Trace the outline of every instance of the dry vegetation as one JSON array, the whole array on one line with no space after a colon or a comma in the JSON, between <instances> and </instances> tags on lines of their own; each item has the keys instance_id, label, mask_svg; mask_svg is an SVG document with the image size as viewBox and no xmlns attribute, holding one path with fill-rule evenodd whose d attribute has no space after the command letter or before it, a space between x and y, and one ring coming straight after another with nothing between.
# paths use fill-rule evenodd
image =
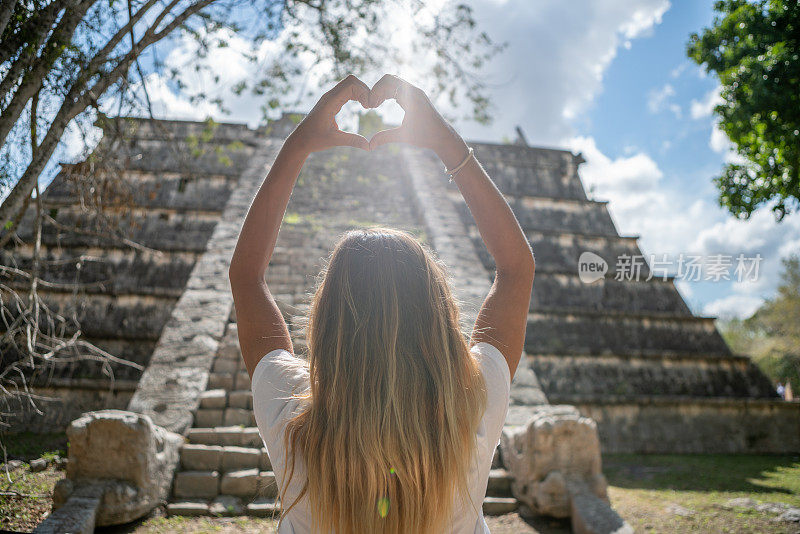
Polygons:
<instances>
[{"instance_id":1,"label":"dry vegetation","mask_svg":"<svg viewBox=\"0 0 800 534\"><path fill-rule=\"evenodd\" d=\"M605 471L610 483L609 493L613 507L639 532L672 533L698 532L800 534L800 523L779 520L779 508L786 506L800 507L800 456L714 455L606 455L604 459ZM42 472L32 473L28 466L30 460L40 457L52 458L63 453L65 446L64 436L58 434L45 436L23 435L12 441L9 454L27 463L9 474L14 484L6 482L0 500L0 529L29 532L49 511L51 504L50 493L55 482L64 475L52 465ZM276 522L268 519L164 517L163 510L157 510L152 517L136 523L102 530L109 533L265 533L275 532ZM486 518L492 534L567 534L570 530L567 521L544 518L524 519L516 514ZM736 506L731 500L748 498L760 506Z\"/></svg>"}]
</instances>

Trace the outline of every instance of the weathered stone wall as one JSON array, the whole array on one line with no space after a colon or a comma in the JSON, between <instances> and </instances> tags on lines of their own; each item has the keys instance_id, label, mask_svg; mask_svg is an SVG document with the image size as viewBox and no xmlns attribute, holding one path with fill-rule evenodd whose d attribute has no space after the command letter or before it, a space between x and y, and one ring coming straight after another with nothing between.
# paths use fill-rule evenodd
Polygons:
<instances>
[{"instance_id":1,"label":"weathered stone wall","mask_svg":"<svg viewBox=\"0 0 800 534\"><path fill-rule=\"evenodd\" d=\"M198 259L186 284L186 288L173 309L135 393L128 406L128 410L150 416L155 424L176 433L184 433L191 427L199 402L199 395L206 387L213 360L228 323L234 305L227 273L243 220L257 191L264 179L280 145L279 141L265 139L243 172L210 238L206 252Z\"/></svg>"},{"instance_id":2,"label":"weathered stone wall","mask_svg":"<svg viewBox=\"0 0 800 534\"><path fill-rule=\"evenodd\" d=\"M639 395L648 396L656 392L660 394L699 397L734 397L765 398L776 397L771 383L748 357L674 354L670 357L637 355L537 355L531 358L531 364L546 394L560 403L568 403L568 399L581 395Z\"/></svg>"},{"instance_id":3,"label":"weathered stone wall","mask_svg":"<svg viewBox=\"0 0 800 534\"><path fill-rule=\"evenodd\" d=\"M598 425L602 450L606 453L796 453L800 452L800 403L752 399L638 397L634 399L603 396L580 400L573 397L572 402L582 414L595 420Z\"/></svg>"},{"instance_id":4,"label":"weathered stone wall","mask_svg":"<svg viewBox=\"0 0 800 534\"><path fill-rule=\"evenodd\" d=\"M690 311L670 280L664 281L657 279L645 284L637 282L610 278L602 279L590 284L582 283L576 273L555 273L537 268L535 283L535 289L532 294L530 310L534 311L553 307L556 302L561 309L587 312L596 311L623 312L634 314L649 314L660 313L681 316L692 316Z\"/></svg>"},{"instance_id":5,"label":"weathered stone wall","mask_svg":"<svg viewBox=\"0 0 800 534\"><path fill-rule=\"evenodd\" d=\"M619 236L605 203L587 200L576 170L582 159L566 151L474 143L477 156L510 203L532 243L537 264L524 356L512 386L509 424L522 424L531 406L547 402L574 403L597 422L607 451L675 451L782 452L796 445L795 437L780 443L768 428L797 435L796 410L766 399L775 398L767 379L748 359L733 356L709 318L694 317L670 280L616 281L613 276L617 256L640 254L636 238ZM176 122L122 121L131 141L107 159L129 186L125 193L138 205L128 216L111 212L109 218L146 246L163 250L163 254L129 250L107 235L70 237L53 228L44 229L45 256L52 259L96 255L104 262L84 262L79 269L83 281L104 281L101 289L87 289L81 309L86 332L109 352L149 365L128 407L152 416L156 423L179 432L211 421L207 407L197 412L199 395L207 388L246 389L246 376L239 372L227 376L213 363L225 331L231 332L232 303L226 270L243 218L274 154L296 121L288 114L266 129L250 130L240 125L219 125L210 136L205 124ZM408 230L432 247L449 268L461 306L463 327L468 331L489 288L494 267L456 185L448 182L434 154L405 147L386 147L371 154L345 148L314 155L304 167L287 210L267 278L291 330L296 350L302 354L304 318L315 279L336 239L347 229L382 224ZM54 182L46 194L62 222L92 224L77 208L65 180ZM605 279L588 286L577 278L577 257L591 250L607 260L610 270ZM107 397L69 391L76 411L123 406L129 389ZM98 369L79 365L55 374L74 380L56 387L58 396L80 376L97 377ZM47 280L68 282L79 272L74 264L44 271ZM29 261L29 244L14 251L0 251L0 261ZM74 417L70 407L52 412L51 424L60 426ZM680 441L686 427L697 430L680 445L664 438ZM137 380L140 373L122 369L117 376ZM57 292L46 296L54 304L65 298ZM718 432L732 436L720 446Z\"/></svg>"},{"instance_id":6,"label":"weathered stone wall","mask_svg":"<svg viewBox=\"0 0 800 534\"><path fill-rule=\"evenodd\" d=\"M530 313L528 321L526 339L526 350L532 353L573 354L649 352L661 351L667 354L679 351L729 354L729 349L716 330L712 319L663 317L658 315L642 316L607 313L541 311Z\"/></svg>"},{"instance_id":7,"label":"weathered stone wall","mask_svg":"<svg viewBox=\"0 0 800 534\"><path fill-rule=\"evenodd\" d=\"M41 433L63 431L71 421L79 417L85 412L93 410L99 406L111 409L125 409L137 384L124 380L114 383L93 379L83 380L71 379L69 380L51 381L49 385L35 388L37 394L52 400L37 400L37 406L43 413L36 413L35 408L26 402L18 402L11 410L18 416L11 421L10 432L28 432Z\"/></svg>"},{"instance_id":8,"label":"weathered stone wall","mask_svg":"<svg viewBox=\"0 0 800 534\"><path fill-rule=\"evenodd\" d=\"M563 199L586 200L586 196L577 174L578 164L582 161L566 150L554 150L511 145L500 145L477 143L472 143L476 156L482 163L500 190L507 194L517 196L536 196Z\"/></svg>"},{"instance_id":9,"label":"weathered stone wall","mask_svg":"<svg viewBox=\"0 0 800 534\"><path fill-rule=\"evenodd\" d=\"M123 119L105 127L103 139L93 153L92 168L100 171L87 177L85 164L66 165L42 195L46 211L57 223L45 221L42 231L42 279L57 284L82 283L81 290L42 288L40 294L46 304L67 317L76 316L85 338L115 356L147 367L177 303L184 299L191 274L206 270L205 279L214 277L227 286L224 260L218 272L209 268L209 260L198 266L209 250L219 252L211 241L226 208L241 187L240 176L251 165L255 149L264 149L268 143L263 132L240 125ZM37 388L60 399L42 417L33 410L21 410L16 427L59 431L80 412L104 408L124 408L131 398L132 390L112 394L88 393L82 385L86 380L108 385L106 377L110 369L115 381L138 381L142 372L134 367L85 361L60 362L32 377ZM24 244L8 244L0 253L1 264L28 269L33 259L32 207L21 223L19 235ZM191 338L169 339L174 344L173 367L181 367L180 357L198 348ZM201 315L217 308L204 295L188 303ZM229 287L223 288L226 299L221 321L227 321L231 303ZM28 286L25 280L4 281L8 286L24 293ZM201 317L191 317L197 330L208 327ZM229 225L239 225L245 212L237 213ZM3 349L4 362L19 356ZM99 213L95 206L99 198L103 207ZM212 337L214 328L206 328ZM56 377L57 382L42 377Z\"/></svg>"},{"instance_id":10,"label":"weathered stone wall","mask_svg":"<svg viewBox=\"0 0 800 534\"><path fill-rule=\"evenodd\" d=\"M603 235L613 237L617 237L617 232L606 206L607 202L585 201L580 201L572 199L556 199L544 197L519 197L509 196L507 199L511 208L518 214L518 220L523 230L540 230L558 233L570 232L591 235ZM459 192L450 192L449 197L456 206L463 222L467 225L472 224L472 217Z\"/></svg>"}]
</instances>

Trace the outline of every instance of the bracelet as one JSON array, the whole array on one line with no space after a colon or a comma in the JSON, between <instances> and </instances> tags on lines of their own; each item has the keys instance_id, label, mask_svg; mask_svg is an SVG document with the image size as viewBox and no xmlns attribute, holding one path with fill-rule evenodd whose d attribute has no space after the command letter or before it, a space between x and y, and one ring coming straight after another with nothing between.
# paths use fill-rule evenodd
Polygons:
<instances>
[{"instance_id":1,"label":"bracelet","mask_svg":"<svg viewBox=\"0 0 800 534\"><path fill-rule=\"evenodd\" d=\"M454 177L468 162L470 158L474 157L474 149L471 147L469 147L468 153L462 162L457 165L454 169L450 171L445 167L445 173L450 176L449 182L452 183Z\"/></svg>"}]
</instances>

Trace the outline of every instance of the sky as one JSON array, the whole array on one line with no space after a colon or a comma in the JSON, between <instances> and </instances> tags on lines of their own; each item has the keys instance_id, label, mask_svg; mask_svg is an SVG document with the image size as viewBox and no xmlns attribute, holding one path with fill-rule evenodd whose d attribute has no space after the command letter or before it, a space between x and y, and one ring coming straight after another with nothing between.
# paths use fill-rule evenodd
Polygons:
<instances>
[{"instance_id":1,"label":"sky","mask_svg":"<svg viewBox=\"0 0 800 534\"><path fill-rule=\"evenodd\" d=\"M685 56L689 35L713 23L712 1L688 0L469 0L478 23L495 41L508 45L484 70L495 119L490 125L457 122L456 127L466 139L495 142L515 137L515 127L520 125L531 145L570 149L587 159L578 172L591 199L609 201L609 210L621 234L639 236L639 244L649 263L653 254L662 269L676 276L676 285L695 314L726 317L747 317L776 292L783 257L800 252L800 214L790 215L778 224L768 208L755 213L748 221L738 220L719 207L713 180L726 161L736 159L724 134L716 127L712 109L718 101L718 81ZM224 121L253 122L262 103L252 97L226 98L231 114L222 114L212 104L192 104L155 73L148 78L149 95L163 118L203 119L208 116ZM248 50L248 43L233 39L229 48L212 52L207 61L223 79L241 79L250 67L237 57L237 51ZM166 63L180 64L194 55L188 41L170 50ZM256 52L266 57L281 47L269 42ZM682 260L706 265L700 274L684 267ZM389 120L399 117L396 107L387 114ZM745 266L748 272L736 272L737 267ZM364 79L369 85L378 79Z\"/></svg>"}]
</instances>

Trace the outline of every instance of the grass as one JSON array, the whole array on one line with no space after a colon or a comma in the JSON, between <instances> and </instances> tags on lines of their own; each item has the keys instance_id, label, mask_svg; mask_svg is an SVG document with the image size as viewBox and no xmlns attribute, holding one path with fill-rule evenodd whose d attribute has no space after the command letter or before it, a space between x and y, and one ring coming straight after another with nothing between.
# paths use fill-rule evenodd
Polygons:
<instances>
[{"instance_id":1,"label":"grass","mask_svg":"<svg viewBox=\"0 0 800 534\"><path fill-rule=\"evenodd\" d=\"M725 503L734 498L750 498L760 503L781 503L800 508L800 456L734 455L604 455L604 470L609 482L609 495L612 505L638 532L680 533L687 532L747 533L752 532L775 533L800 532L800 525L775 521L776 514L744 507L730 508Z\"/></svg>"},{"instance_id":2,"label":"grass","mask_svg":"<svg viewBox=\"0 0 800 534\"><path fill-rule=\"evenodd\" d=\"M2 477L0 484L0 529L15 531L30 531L49 514L52 504L52 493L55 483L64 476L64 472L56 469L52 462L45 470L35 473L30 471L29 462L39 457L52 460L58 456L66 456L66 437L63 433L49 434L39 434L24 433L20 434L1 436L9 460L21 460L25 463L21 467L7 473L5 468L0 469Z\"/></svg>"},{"instance_id":3,"label":"grass","mask_svg":"<svg viewBox=\"0 0 800 534\"><path fill-rule=\"evenodd\" d=\"M800 524L775 521L776 514L745 507L733 508L726 506L729 500L743 497L753 499L759 503L782 503L800 508L800 456L738 455L654 455L608 454L603 459L612 507L638 531L674 534L689 532L795 534L800 533ZM64 474L51 466L39 473L31 473L27 464L31 459L65 454L66 439L63 434L39 435L21 434L2 438L10 457L22 460L27 463L10 474L12 481L4 480L0 485L5 494L0 495L0 528L15 531L30 531L50 512L52 487ZM236 533L275 532L277 520L252 518L164 517L163 510L157 510L151 517L135 523L101 530L108 533ZM486 519L493 534L531 533L560 534L569 532L568 522L541 517L527 520L515 513Z\"/></svg>"},{"instance_id":4,"label":"grass","mask_svg":"<svg viewBox=\"0 0 800 534\"><path fill-rule=\"evenodd\" d=\"M138 534L154 534L166 532L178 534L204 534L208 533L221 534L274 534L277 530L278 520L242 517L228 518L196 517L154 517L139 523L97 530L106 534L118 534L134 532Z\"/></svg>"}]
</instances>

